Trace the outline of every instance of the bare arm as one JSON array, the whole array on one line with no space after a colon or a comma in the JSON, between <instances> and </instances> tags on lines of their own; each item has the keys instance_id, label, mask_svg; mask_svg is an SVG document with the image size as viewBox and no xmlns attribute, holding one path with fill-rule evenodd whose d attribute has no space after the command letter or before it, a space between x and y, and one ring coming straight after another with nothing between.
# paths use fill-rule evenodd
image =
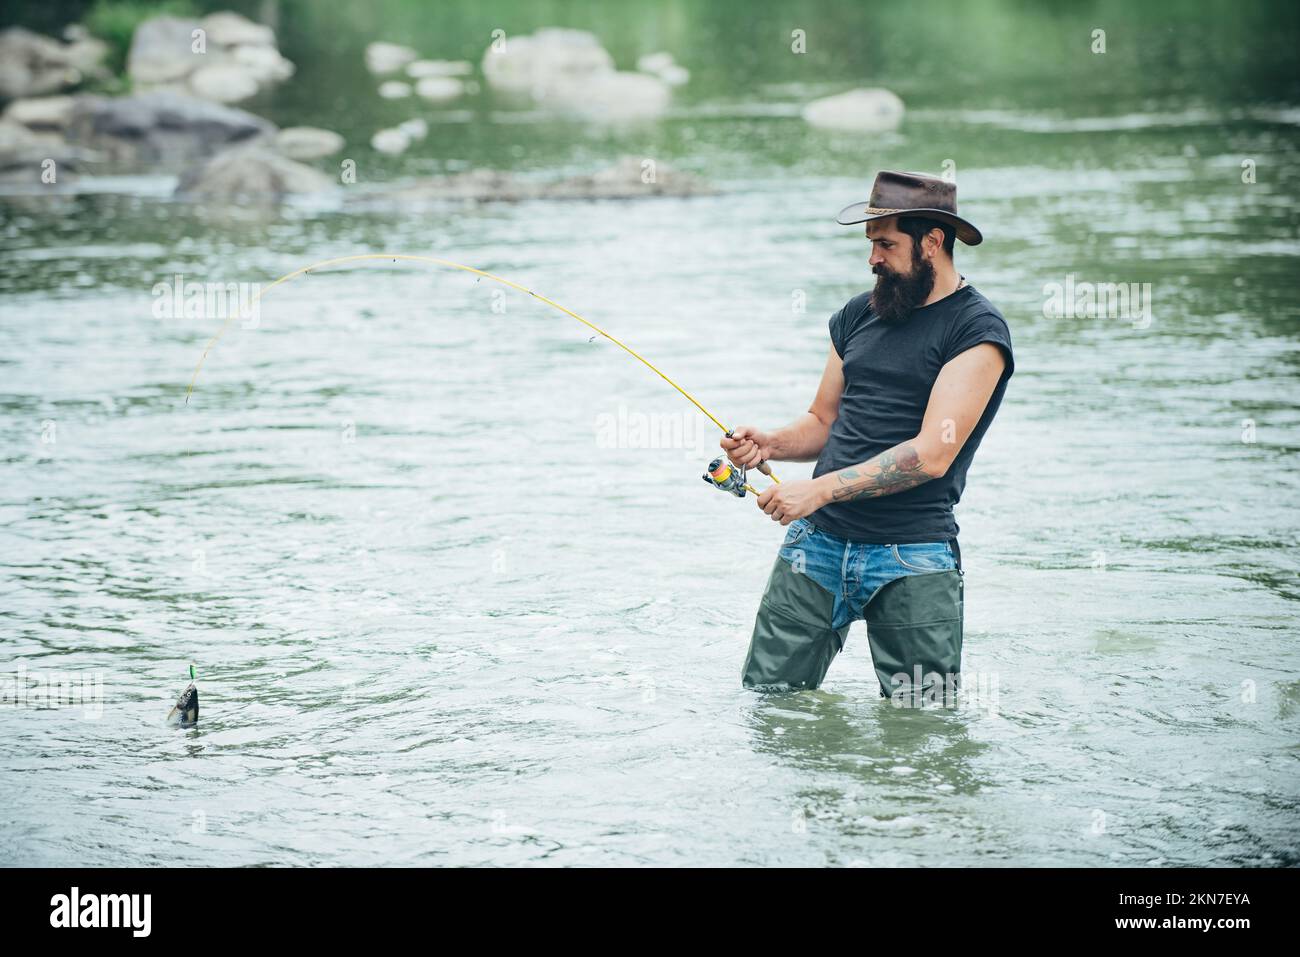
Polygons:
<instances>
[{"instance_id":1,"label":"bare arm","mask_svg":"<svg viewBox=\"0 0 1300 957\"><path fill-rule=\"evenodd\" d=\"M733 462L750 467L772 459L786 461L813 461L817 459L828 438L831 426L838 416L840 399L844 386L842 361L832 346L817 392L809 410L788 426L766 434L746 425L733 430L734 439L723 439L721 444Z\"/></svg>"},{"instance_id":2,"label":"bare arm","mask_svg":"<svg viewBox=\"0 0 1300 957\"><path fill-rule=\"evenodd\" d=\"M999 349L991 343L983 343L956 356L942 368L933 386L920 431L913 439L898 444L863 463L825 474L817 479L830 502L880 497L909 489L945 475L981 417L1005 367L1005 361Z\"/></svg>"},{"instance_id":3,"label":"bare arm","mask_svg":"<svg viewBox=\"0 0 1300 957\"><path fill-rule=\"evenodd\" d=\"M1006 364L998 346L985 342L956 356L942 368L932 388L920 431L915 437L899 444L860 464L834 471L810 480L786 482L768 487L758 496L757 505L783 526L834 502L879 497L900 492L946 474L983 413Z\"/></svg>"}]
</instances>

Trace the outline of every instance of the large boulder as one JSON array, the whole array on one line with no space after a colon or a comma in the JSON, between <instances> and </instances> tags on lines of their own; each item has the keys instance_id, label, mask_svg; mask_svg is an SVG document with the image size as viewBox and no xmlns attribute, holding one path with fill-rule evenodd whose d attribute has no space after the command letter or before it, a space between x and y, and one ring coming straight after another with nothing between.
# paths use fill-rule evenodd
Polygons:
<instances>
[{"instance_id":1,"label":"large boulder","mask_svg":"<svg viewBox=\"0 0 1300 957\"><path fill-rule=\"evenodd\" d=\"M264 147L255 145L226 150L182 175L176 188L176 195L197 198L277 198L285 195L329 192L334 188L334 181L319 171Z\"/></svg>"},{"instance_id":2,"label":"large boulder","mask_svg":"<svg viewBox=\"0 0 1300 957\"><path fill-rule=\"evenodd\" d=\"M545 28L532 35L507 36L500 44L494 43L489 46L482 59L482 69L490 88L500 92L540 98L556 85L578 83L599 74L614 72L614 60L593 34L581 30L561 28Z\"/></svg>"},{"instance_id":3,"label":"large boulder","mask_svg":"<svg viewBox=\"0 0 1300 957\"><path fill-rule=\"evenodd\" d=\"M592 33L579 30L547 27L531 35L507 36L502 44L492 43L484 54L482 66L486 80L494 91L560 112L591 118L625 119L660 115L667 107L670 97L670 85L659 77L645 73L619 72L615 68L613 59Z\"/></svg>"},{"instance_id":4,"label":"large boulder","mask_svg":"<svg viewBox=\"0 0 1300 957\"><path fill-rule=\"evenodd\" d=\"M104 73L101 63L108 49L101 41L88 37L81 37L68 44L18 27L0 31L0 100L40 96L57 92L75 86L88 77Z\"/></svg>"},{"instance_id":5,"label":"large boulder","mask_svg":"<svg viewBox=\"0 0 1300 957\"><path fill-rule=\"evenodd\" d=\"M900 98L890 91L879 88L858 89L812 101L803 108L803 117L811 125L822 128L862 132L882 132L897 129L904 115L904 105Z\"/></svg>"},{"instance_id":6,"label":"large boulder","mask_svg":"<svg viewBox=\"0 0 1300 957\"><path fill-rule=\"evenodd\" d=\"M135 29L126 68L136 90L165 90L184 93L224 103L238 102L250 98L265 88L288 78L294 71L293 64L278 53L273 30L231 12L218 12L199 20L163 15L143 22Z\"/></svg>"},{"instance_id":7,"label":"large boulder","mask_svg":"<svg viewBox=\"0 0 1300 957\"><path fill-rule=\"evenodd\" d=\"M126 68L134 87L144 89L156 85L184 81L200 66L208 63L206 52L194 52L195 33L202 30L199 20L169 16L162 16L141 22L134 31L127 59Z\"/></svg>"},{"instance_id":8,"label":"large boulder","mask_svg":"<svg viewBox=\"0 0 1300 957\"><path fill-rule=\"evenodd\" d=\"M241 110L174 93L153 92L118 98L85 95L76 97L68 130L68 142L103 152L110 159L119 163L174 165L209 156L229 146L248 143L273 136L277 129L269 121Z\"/></svg>"}]
</instances>

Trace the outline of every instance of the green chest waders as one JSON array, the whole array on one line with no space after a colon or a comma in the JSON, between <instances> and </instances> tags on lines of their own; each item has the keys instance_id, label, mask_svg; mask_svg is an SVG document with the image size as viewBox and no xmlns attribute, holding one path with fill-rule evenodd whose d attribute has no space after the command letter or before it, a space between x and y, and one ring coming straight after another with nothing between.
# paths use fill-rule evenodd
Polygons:
<instances>
[{"instance_id":1,"label":"green chest waders","mask_svg":"<svg viewBox=\"0 0 1300 957\"><path fill-rule=\"evenodd\" d=\"M866 620L871 654L883 696L900 701L933 700L958 688L963 626L963 571L954 569L905 575L878 588L859 615ZM742 685L753 690L790 691L818 688L835 656L842 650L850 627L832 628L834 595L780 556L776 557L758 613L742 673Z\"/></svg>"}]
</instances>

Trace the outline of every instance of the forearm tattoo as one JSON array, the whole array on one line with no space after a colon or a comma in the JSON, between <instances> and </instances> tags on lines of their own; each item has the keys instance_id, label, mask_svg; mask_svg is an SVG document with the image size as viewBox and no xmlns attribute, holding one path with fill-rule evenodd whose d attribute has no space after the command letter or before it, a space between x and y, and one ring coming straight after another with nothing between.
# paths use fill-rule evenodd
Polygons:
<instances>
[{"instance_id":1,"label":"forearm tattoo","mask_svg":"<svg viewBox=\"0 0 1300 957\"><path fill-rule=\"evenodd\" d=\"M846 468L836 473L839 486L832 493L832 501L850 501L862 498L876 498L906 490L927 482L932 476L925 472L919 454L910 443L903 443L884 452L863 466Z\"/></svg>"}]
</instances>

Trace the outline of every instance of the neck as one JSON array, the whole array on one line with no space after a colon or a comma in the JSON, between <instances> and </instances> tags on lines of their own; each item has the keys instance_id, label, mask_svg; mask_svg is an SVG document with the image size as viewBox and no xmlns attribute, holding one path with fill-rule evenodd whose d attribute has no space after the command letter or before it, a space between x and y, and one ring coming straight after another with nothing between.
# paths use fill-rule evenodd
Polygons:
<instances>
[{"instance_id":1,"label":"neck","mask_svg":"<svg viewBox=\"0 0 1300 957\"><path fill-rule=\"evenodd\" d=\"M930 294L922 305L927 306L952 294L960 287L962 281L951 260L947 260L941 264L937 262L934 267L935 271L935 282Z\"/></svg>"}]
</instances>

